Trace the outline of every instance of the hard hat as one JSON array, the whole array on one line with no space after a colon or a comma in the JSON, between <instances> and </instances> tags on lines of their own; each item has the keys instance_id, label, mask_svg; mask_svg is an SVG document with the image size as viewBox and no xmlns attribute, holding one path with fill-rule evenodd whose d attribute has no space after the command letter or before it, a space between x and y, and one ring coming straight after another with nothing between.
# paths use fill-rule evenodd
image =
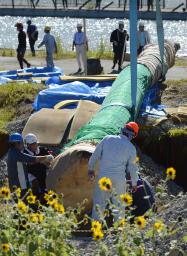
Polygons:
<instances>
[{"instance_id":1,"label":"hard hat","mask_svg":"<svg viewBox=\"0 0 187 256\"><path fill-rule=\"evenodd\" d=\"M139 25L139 27L144 27L144 23L142 22L140 22Z\"/></svg>"},{"instance_id":2,"label":"hard hat","mask_svg":"<svg viewBox=\"0 0 187 256\"><path fill-rule=\"evenodd\" d=\"M23 138L21 134L19 133L14 133L10 135L9 139L9 143L16 142L23 142Z\"/></svg>"},{"instance_id":3,"label":"hard hat","mask_svg":"<svg viewBox=\"0 0 187 256\"><path fill-rule=\"evenodd\" d=\"M35 137L37 136L31 133L30 133L26 135L24 139L24 140L26 144L31 144L39 142L38 141L37 137Z\"/></svg>"},{"instance_id":4,"label":"hard hat","mask_svg":"<svg viewBox=\"0 0 187 256\"><path fill-rule=\"evenodd\" d=\"M27 20L27 24L31 24L33 22L30 20L31 19Z\"/></svg>"},{"instance_id":5,"label":"hard hat","mask_svg":"<svg viewBox=\"0 0 187 256\"><path fill-rule=\"evenodd\" d=\"M77 29L78 28L82 27L81 28L83 27L82 24L78 23L77 25Z\"/></svg>"},{"instance_id":6,"label":"hard hat","mask_svg":"<svg viewBox=\"0 0 187 256\"><path fill-rule=\"evenodd\" d=\"M45 26L45 31L51 31L51 27L49 26Z\"/></svg>"},{"instance_id":7,"label":"hard hat","mask_svg":"<svg viewBox=\"0 0 187 256\"><path fill-rule=\"evenodd\" d=\"M130 122L126 124L125 127L126 128L132 130L133 130L133 131L136 137L138 135L139 127L137 123L135 122Z\"/></svg>"},{"instance_id":8,"label":"hard hat","mask_svg":"<svg viewBox=\"0 0 187 256\"><path fill-rule=\"evenodd\" d=\"M124 25L124 22L123 21L119 21L118 24L120 25Z\"/></svg>"},{"instance_id":9,"label":"hard hat","mask_svg":"<svg viewBox=\"0 0 187 256\"><path fill-rule=\"evenodd\" d=\"M18 28L19 26L19 28L23 28L23 23L17 22L19 23L14 24L16 25L14 26Z\"/></svg>"}]
</instances>

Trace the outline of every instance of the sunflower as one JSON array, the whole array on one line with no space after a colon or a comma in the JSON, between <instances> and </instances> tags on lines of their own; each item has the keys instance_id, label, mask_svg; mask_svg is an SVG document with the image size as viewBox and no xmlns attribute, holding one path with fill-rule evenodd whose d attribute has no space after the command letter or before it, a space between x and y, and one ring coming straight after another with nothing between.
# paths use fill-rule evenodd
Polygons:
<instances>
[{"instance_id":1,"label":"sunflower","mask_svg":"<svg viewBox=\"0 0 187 256\"><path fill-rule=\"evenodd\" d=\"M96 220L92 221L91 225L91 229L92 231L101 230L102 228L102 224L98 221L94 221Z\"/></svg>"},{"instance_id":2,"label":"sunflower","mask_svg":"<svg viewBox=\"0 0 187 256\"><path fill-rule=\"evenodd\" d=\"M24 202L20 200L19 199L17 206L17 207L19 211L19 212L23 214L23 213L27 213L28 212L28 208Z\"/></svg>"},{"instance_id":3,"label":"sunflower","mask_svg":"<svg viewBox=\"0 0 187 256\"><path fill-rule=\"evenodd\" d=\"M112 187L112 182L109 178L103 177L98 181L98 182L100 189L106 191L110 191Z\"/></svg>"},{"instance_id":4,"label":"sunflower","mask_svg":"<svg viewBox=\"0 0 187 256\"><path fill-rule=\"evenodd\" d=\"M19 198L21 197L21 188L17 188L15 191L16 196Z\"/></svg>"},{"instance_id":5,"label":"sunflower","mask_svg":"<svg viewBox=\"0 0 187 256\"><path fill-rule=\"evenodd\" d=\"M10 198L10 192L9 188L4 186L5 187L1 187L0 190L0 198L2 198L6 200L9 200Z\"/></svg>"},{"instance_id":6,"label":"sunflower","mask_svg":"<svg viewBox=\"0 0 187 256\"><path fill-rule=\"evenodd\" d=\"M161 221L156 221L153 225L154 230L158 231L159 232L163 230L164 228L164 223Z\"/></svg>"},{"instance_id":7,"label":"sunflower","mask_svg":"<svg viewBox=\"0 0 187 256\"><path fill-rule=\"evenodd\" d=\"M5 244L5 243L1 245L1 248L4 253L6 253L10 251L10 245L9 244Z\"/></svg>"},{"instance_id":8,"label":"sunflower","mask_svg":"<svg viewBox=\"0 0 187 256\"><path fill-rule=\"evenodd\" d=\"M142 229L144 229L146 225L146 221L144 217L142 216L138 216L140 217L136 217L135 220L135 224L137 225Z\"/></svg>"},{"instance_id":9,"label":"sunflower","mask_svg":"<svg viewBox=\"0 0 187 256\"><path fill-rule=\"evenodd\" d=\"M64 206L62 204L58 204L58 206L57 211L62 214L64 214L65 210Z\"/></svg>"},{"instance_id":10,"label":"sunflower","mask_svg":"<svg viewBox=\"0 0 187 256\"><path fill-rule=\"evenodd\" d=\"M36 202L36 196L32 195L34 194L29 194L31 195L27 196L27 198L26 198L28 203L31 204L35 204Z\"/></svg>"},{"instance_id":11,"label":"sunflower","mask_svg":"<svg viewBox=\"0 0 187 256\"><path fill-rule=\"evenodd\" d=\"M119 220L118 223L119 228L120 227L124 227L125 226L126 220L123 218Z\"/></svg>"},{"instance_id":12,"label":"sunflower","mask_svg":"<svg viewBox=\"0 0 187 256\"><path fill-rule=\"evenodd\" d=\"M29 216L29 221L35 223L41 223L43 221L44 217L42 214L38 213L31 213Z\"/></svg>"},{"instance_id":13,"label":"sunflower","mask_svg":"<svg viewBox=\"0 0 187 256\"><path fill-rule=\"evenodd\" d=\"M131 195L127 193L123 194L121 194L120 197L121 200L128 206L132 205L133 201L133 199Z\"/></svg>"},{"instance_id":14,"label":"sunflower","mask_svg":"<svg viewBox=\"0 0 187 256\"><path fill-rule=\"evenodd\" d=\"M93 239L97 241L98 240L99 240L103 239L104 235L105 234L101 231L103 230L96 229L98 230L94 230L93 233Z\"/></svg>"},{"instance_id":15,"label":"sunflower","mask_svg":"<svg viewBox=\"0 0 187 256\"><path fill-rule=\"evenodd\" d=\"M176 177L176 171L173 167L169 167L169 169L168 167L166 171L167 179L169 179L174 180Z\"/></svg>"}]
</instances>

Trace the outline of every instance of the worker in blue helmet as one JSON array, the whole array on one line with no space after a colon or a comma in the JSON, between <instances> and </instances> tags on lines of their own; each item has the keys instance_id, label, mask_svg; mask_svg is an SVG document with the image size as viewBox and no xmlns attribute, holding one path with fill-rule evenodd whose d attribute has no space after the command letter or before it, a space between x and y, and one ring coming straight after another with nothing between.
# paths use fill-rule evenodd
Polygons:
<instances>
[{"instance_id":1,"label":"worker in blue helmet","mask_svg":"<svg viewBox=\"0 0 187 256\"><path fill-rule=\"evenodd\" d=\"M17 186L17 188L21 188L23 192L27 190L29 187L29 183L27 169L26 163L34 163L45 162L50 162L53 160L48 156L32 156L28 154L26 154L22 152L24 148L23 139L22 135L18 133L14 133L10 135L9 140L9 144L8 159L7 163L8 167L8 175L9 185L12 192Z\"/></svg>"}]
</instances>

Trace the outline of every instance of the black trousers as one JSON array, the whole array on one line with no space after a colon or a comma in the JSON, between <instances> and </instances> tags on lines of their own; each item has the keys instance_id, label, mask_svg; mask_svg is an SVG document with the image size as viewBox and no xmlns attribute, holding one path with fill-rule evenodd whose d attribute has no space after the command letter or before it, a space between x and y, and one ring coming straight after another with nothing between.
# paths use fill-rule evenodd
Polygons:
<instances>
[{"instance_id":1,"label":"black trousers","mask_svg":"<svg viewBox=\"0 0 187 256\"><path fill-rule=\"evenodd\" d=\"M30 67L30 63L25 59L24 60L25 51L26 53L26 48L21 48L19 49L18 47L17 52L17 58L20 65L20 68L23 69L23 63L24 63L28 66L26 67Z\"/></svg>"},{"instance_id":2,"label":"black trousers","mask_svg":"<svg viewBox=\"0 0 187 256\"><path fill-rule=\"evenodd\" d=\"M36 177L39 186L42 191L45 191L46 187L46 169L42 169L38 170L35 170L29 171L29 173Z\"/></svg>"},{"instance_id":3,"label":"black trousers","mask_svg":"<svg viewBox=\"0 0 187 256\"><path fill-rule=\"evenodd\" d=\"M144 47L142 46L140 46L137 51L138 56L144 49Z\"/></svg>"},{"instance_id":4,"label":"black trousers","mask_svg":"<svg viewBox=\"0 0 187 256\"><path fill-rule=\"evenodd\" d=\"M103 0L96 0L96 4L95 9L96 9L100 10L101 1Z\"/></svg>"},{"instance_id":5,"label":"black trousers","mask_svg":"<svg viewBox=\"0 0 187 256\"><path fill-rule=\"evenodd\" d=\"M124 57L123 54L123 49L115 49L114 51L114 55L113 62L114 66L118 63L119 68L121 68L121 66L124 60L126 49L124 51ZM123 57L123 61L122 59Z\"/></svg>"},{"instance_id":6,"label":"black trousers","mask_svg":"<svg viewBox=\"0 0 187 256\"><path fill-rule=\"evenodd\" d=\"M63 6L64 8L68 8L68 5L67 0L62 0Z\"/></svg>"},{"instance_id":7,"label":"black trousers","mask_svg":"<svg viewBox=\"0 0 187 256\"><path fill-rule=\"evenodd\" d=\"M34 39L30 37L29 40L30 48L32 53L35 54L35 48L34 48L36 40L34 40Z\"/></svg>"}]
</instances>

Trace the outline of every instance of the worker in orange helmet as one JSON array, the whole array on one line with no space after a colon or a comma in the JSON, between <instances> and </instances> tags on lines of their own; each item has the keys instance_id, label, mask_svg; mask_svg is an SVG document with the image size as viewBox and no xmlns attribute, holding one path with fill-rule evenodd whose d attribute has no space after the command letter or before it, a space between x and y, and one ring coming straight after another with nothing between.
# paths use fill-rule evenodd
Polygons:
<instances>
[{"instance_id":1,"label":"worker in orange helmet","mask_svg":"<svg viewBox=\"0 0 187 256\"><path fill-rule=\"evenodd\" d=\"M99 160L100 162L98 175L96 181L96 185L93 198L93 203L92 218L99 221L100 217L96 209L96 205L99 205L101 211L104 212L108 200L110 200L112 195L112 201L116 208L113 212L114 218L116 220L121 218L124 216L120 215L124 212L124 205L119 205L119 201L110 193L101 190L98 183L101 178L105 177L109 178L112 182L112 188L114 189L118 196L122 194L126 193L126 178L127 172L130 176L132 185L132 191L136 192L137 188L138 174L138 167L136 163L136 151L135 147L131 142L132 139L138 135L139 128L137 123L133 122L129 122L121 129L121 133L118 135L109 135L104 138L97 146L89 161L88 172L88 177L91 181L95 180L95 169L96 161Z\"/></svg>"}]
</instances>

